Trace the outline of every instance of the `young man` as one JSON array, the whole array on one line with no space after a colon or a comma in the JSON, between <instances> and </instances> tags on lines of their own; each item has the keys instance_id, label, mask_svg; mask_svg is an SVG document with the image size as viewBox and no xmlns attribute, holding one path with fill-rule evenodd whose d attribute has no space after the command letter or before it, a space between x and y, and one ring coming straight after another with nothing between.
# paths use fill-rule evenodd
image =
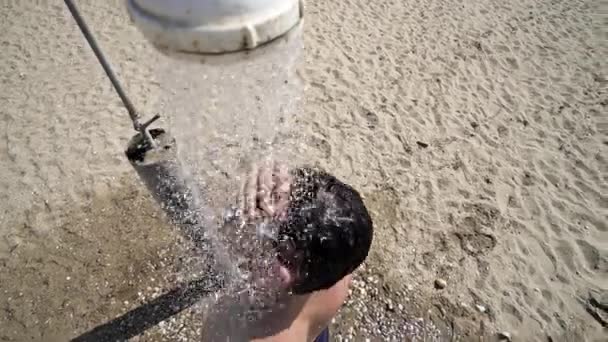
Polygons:
<instances>
[{"instance_id":1,"label":"young man","mask_svg":"<svg viewBox=\"0 0 608 342\"><path fill-rule=\"evenodd\" d=\"M312 168L300 168L289 171L285 166L274 163L267 163L261 167L256 167L247 179L240 201L243 221L258 223L240 226L266 230L261 234L269 237L271 249L266 258L261 258L261 263L253 263L255 270L253 291L228 294L218 300L208 315L203 332L205 341L284 341L293 342L328 341L327 327L346 299L353 271L365 260L371 245L373 233L372 221L358 192L326 172ZM241 245L247 243L237 239L232 242Z\"/></svg>"}]
</instances>

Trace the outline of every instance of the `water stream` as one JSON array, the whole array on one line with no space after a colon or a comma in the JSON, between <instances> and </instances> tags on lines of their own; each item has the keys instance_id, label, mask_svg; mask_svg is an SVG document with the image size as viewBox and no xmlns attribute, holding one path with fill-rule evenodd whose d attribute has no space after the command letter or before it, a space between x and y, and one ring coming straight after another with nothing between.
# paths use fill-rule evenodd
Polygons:
<instances>
[{"instance_id":1,"label":"water stream","mask_svg":"<svg viewBox=\"0 0 608 342\"><path fill-rule=\"evenodd\" d=\"M157 68L157 75L163 91L156 106L166 117L166 124L177 142L179 158L193 190L196 202L200 203L214 216L216 225L204 227L216 250L211 252L223 258L219 263L231 271L233 283L247 286L248 272L237 265L246 264L251 255L238 254L226 241L247 241L255 238L255 232L222 230L220 220L226 208L235 204L243 179L251 163L266 158L293 161L298 159L295 154L293 132L297 115L302 108L303 84L296 71L302 52L301 27L285 37L255 52L224 57L207 57L179 55L164 56ZM251 234L251 236L231 236L234 234Z\"/></svg>"}]
</instances>

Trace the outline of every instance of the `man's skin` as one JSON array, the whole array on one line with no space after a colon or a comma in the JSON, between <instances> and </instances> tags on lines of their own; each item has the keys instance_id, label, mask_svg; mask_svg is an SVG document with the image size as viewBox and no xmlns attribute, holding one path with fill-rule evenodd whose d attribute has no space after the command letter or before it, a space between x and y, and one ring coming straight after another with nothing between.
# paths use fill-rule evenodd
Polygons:
<instances>
[{"instance_id":1,"label":"man's skin","mask_svg":"<svg viewBox=\"0 0 608 342\"><path fill-rule=\"evenodd\" d=\"M266 311L252 322L235 326L233 318L251 308L244 295L234 294L227 295L219 299L210 310L203 331L203 341L231 341L282 342L309 342L314 340L330 323L346 299L352 276L348 275L338 282L331 288L303 295L293 295L288 290L296 277L276 260L271 269L272 274L258 275L262 278L271 278L271 280L265 279L266 289L273 299L271 310ZM238 202L247 219L278 220L285 219L285 213L289 200L291 177L285 165L267 161L259 165L255 165L245 181Z\"/></svg>"}]
</instances>

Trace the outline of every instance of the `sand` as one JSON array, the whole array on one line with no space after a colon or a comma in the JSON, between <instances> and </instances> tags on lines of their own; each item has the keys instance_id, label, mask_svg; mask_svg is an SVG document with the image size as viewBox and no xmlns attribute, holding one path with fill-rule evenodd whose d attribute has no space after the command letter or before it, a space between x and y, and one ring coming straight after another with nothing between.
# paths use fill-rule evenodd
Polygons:
<instances>
[{"instance_id":1,"label":"sand","mask_svg":"<svg viewBox=\"0 0 608 342\"><path fill-rule=\"evenodd\" d=\"M367 265L358 273L352 296L335 323L334 332L356 340L402 340L421 333L423 325L430 336L451 335L466 341L508 332L514 341L599 341L607 325L606 299L608 286L608 200L606 56L607 31L598 1L377 1L307 1L303 76L306 83L305 104L297 116L298 139L305 142L304 158L321 165L361 190L373 215L377 233ZM4 341L65 341L109 320L182 281L193 278L189 247L170 229L122 154L131 133L125 111L61 1L34 1L5 1L0 4L0 79L0 308L0 339ZM121 0L77 2L137 105L151 114L160 91L154 70L159 57L129 22ZM202 308L196 307L134 340L154 341L194 340ZM434 288L438 277L446 281L445 289Z\"/></svg>"}]
</instances>

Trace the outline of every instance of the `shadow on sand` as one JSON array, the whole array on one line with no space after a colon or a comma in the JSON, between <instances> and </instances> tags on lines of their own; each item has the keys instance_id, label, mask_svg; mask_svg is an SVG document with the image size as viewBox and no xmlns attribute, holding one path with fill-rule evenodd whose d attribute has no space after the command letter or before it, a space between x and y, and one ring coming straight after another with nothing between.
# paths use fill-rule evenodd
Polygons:
<instances>
[{"instance_id":1,"label":"shadow on sand","mask_svg":"<svg viewBox=\"0 0 608 342\"><path fill-rule=\"evenodd\" d=\"M124 341L141 334L152 327L190 307L205 297L219 289L221 284L205 279L197 279L181 285L149 302L138 307L104 324L100 325L81 335L71 340L75 342L107 342Z\"/></svg>"}]
</instances>

